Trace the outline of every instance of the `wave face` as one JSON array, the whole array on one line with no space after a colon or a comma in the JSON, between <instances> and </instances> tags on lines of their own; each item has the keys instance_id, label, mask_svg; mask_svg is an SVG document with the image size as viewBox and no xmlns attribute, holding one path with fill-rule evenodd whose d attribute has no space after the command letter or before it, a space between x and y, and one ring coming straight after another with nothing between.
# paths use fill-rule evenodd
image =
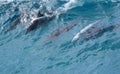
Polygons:
<instances>
[{"instance_id":1,"label":"wave face","mask_svg":"<svg viewBox=\"0 0 120 74\"><path fill-rule=\"evenodd\" d=\"M4 0L0 1L0 74L119 74L120 72L120 31L119 27L120 23L120 0L66 0ZM102 19L104 20L96 26L99 28L100 27L102 28L107 27L113 25L113 26L117 26L118 25L115 30L107 32L98 37L93 39L89 39L88 41L82 41L82 38L77 41L72 43L71 41L74 36L75 35L89 24ZM46 24L31 32L25 35L26 29L31 23L31 22L37 18L37 14L40 10L42 14L48 11L54 12L55 15L56 13L56 17L52 20ZM13 27L6 32L6 31L13 23L15 27ZM72 22L76 23L78 25L70 25L73 24ZM59 28L60 30L61 33L59 33ZM66 31L66 28L70 28L68 29ZM57 37L52 37L55 35ZM94 32L95 33L96 29Z\"/></svg>"}]
</instances>

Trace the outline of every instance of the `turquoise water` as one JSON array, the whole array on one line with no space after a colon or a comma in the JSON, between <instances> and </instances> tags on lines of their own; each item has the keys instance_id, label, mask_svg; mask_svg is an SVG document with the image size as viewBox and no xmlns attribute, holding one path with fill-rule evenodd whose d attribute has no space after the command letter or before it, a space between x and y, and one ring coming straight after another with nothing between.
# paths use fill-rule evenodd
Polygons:
<instances>
[{"instance_id":1,"label":"turquoise water","mask_svg":"<svg viewBox=\"0 0 120 74\"><path fill-rule=\"evenodd\" d=\"M1 1L0 4L0 74L120 74L120 29L119 27L116 29L112 31L104 33L103 35L97 38L88 40L88 41L81 42L81 39L75 42L71 42L72 39L75 35L77 33L83 28L87 26L89 24L96 21L96 20L103 19L103 21L98 25L104 27L112 25L119 25L120 23L120 2L117 0L109 0L105 1L99 0L49 0L40 0L42 1L36 0L30 1ZM33 31L32 31L26 35L25 34L26 28L30 23L31 19L36 17L37 11L40 9L43 13L44 11L45 10L40 7L42 6L46 6L46 9L60 12L60 13L56 18L52 20L48 23ZM63 33L57 37L47 40L47 39L51 33L55 31L57 28L61 29L70 24L73 20L78 20L77 25L72 28L68 31ZM16 19L20 16L21 12L25 15L21 17L20 22L14 29L5 33L7 29L14 21Z\"/></svg>"}]
</instances>

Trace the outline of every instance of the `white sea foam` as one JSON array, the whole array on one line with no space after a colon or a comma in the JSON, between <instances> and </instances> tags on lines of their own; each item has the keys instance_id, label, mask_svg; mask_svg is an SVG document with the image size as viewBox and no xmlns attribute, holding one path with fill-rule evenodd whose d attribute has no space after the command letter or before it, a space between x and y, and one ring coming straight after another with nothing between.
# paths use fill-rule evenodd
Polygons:
<instances>
[{"instance_id":1,"label":"white sea foam","mask_svg":"<svg viewBox=\"0 0 120 74\"><path fill-rule=\"evenodd\" d=\"M69 10L79 5L82 5L82 3L78 3L78 1L76 0L70 0L62 6L57 9L55 13L59 15L60 14L64 13Z\"/></svg>"}]
</instances>

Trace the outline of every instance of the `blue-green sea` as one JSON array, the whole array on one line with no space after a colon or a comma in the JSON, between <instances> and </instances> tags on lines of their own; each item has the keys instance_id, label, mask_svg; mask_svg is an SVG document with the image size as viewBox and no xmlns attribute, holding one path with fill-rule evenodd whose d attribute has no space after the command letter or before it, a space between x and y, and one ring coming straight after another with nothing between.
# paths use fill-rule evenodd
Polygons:
<instances>
[{"instance_id":1,"label":"blue-green sea","mask_svg":"<svg viewBox=\"0 0 120 74\"><path fill-rule=\"evenodd\" d=\"M90 39L86 41L82 41L82 39L78 39L77 41L73 42L72 43L72 38L81 30L85 27L94 22L102 19L102 21L96 25L103 28L106 27L113 25L114 26L120 25L120 0L0 0L0 74L120 74L120 28L119 26L114 30L106 32L100 36L93 39ZM25 34L26 30L26 28L30 25L32 20L38 17L37 16L38 11L41 11L41 13L44 13L48 11L55 12L59 14L55 16L55 18L48 22L44 24L38 28L32 31L27 34ZM65 30L63 33L58 36L51 38L49 38L50 35L58 29L64 30L65 27L72 24L72 22L77 20L76 25L69 30ZM19 18L20 18L16 26L9 31L7 33L6 30ZM23 14L22 16L20 15Z\"/></svg>"}]
</instances>

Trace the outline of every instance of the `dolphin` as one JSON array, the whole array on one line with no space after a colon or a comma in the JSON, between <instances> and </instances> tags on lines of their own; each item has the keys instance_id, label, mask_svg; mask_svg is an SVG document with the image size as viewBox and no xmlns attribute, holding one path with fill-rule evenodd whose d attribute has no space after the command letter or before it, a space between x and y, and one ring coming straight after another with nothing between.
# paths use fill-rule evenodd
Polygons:
<instances>
[{"instance_id":1,"label":"dolphin","mask_svg":"<svg viewBox=\"0 0 120 74\"><path fill-rule=\"evenodd\" d=\"M94 26L98 24L103 20L98 20L90 24L81 30L79 31L81 32L79 32L73 37L72 42L77 41L81 36L83 34L91 30L93 30L91 29L96 27Z\"/></svg>"},{"instance_id":2,"label":"dolphin","mask_svg":"<svg viewBox=\"0 0 120 74\"><path fill-rule=\"evenodd\" d=\"M50 39L57 37L63 33L68 31L72 28L78 24L78 20L75 20L73 21L69 24L63 28L62 29L58 28L54 31L52 32L50 36L49 36L47 40Z\"/></svg>"},{"instance_id":3,"label":"dolphin","mask_svg":"<svg viewBox=\"0 0 120 74\"><path fill-rule=\"evenodd\" d=\"M15 27L16 29L16 27L20 22L20 21L24 14L23 13L19 15L19 17L15 19L9 27L5 32L6 33L9 31L13 30Z\"/></svg>"},{"instance_id":4,"label":"dolphin","mask_svg":"<svg viewBox=\"0 0 120 74\"><path fill-rule=\"evenodd\" d=\"M95 27L93 26L97 24L101 21L97 21L93 23L84 28L73 37L72 42L76 41L80 38L84 39L82 40L84 41L88 41L88 40L97 38L103 35L105 32L112 31L117 27L114 25L109 26L104 28L101 27L97 28L99 27Z\"/></svg>"},{"instance_id":5,"label":"dolphin","mask_svg":"<svg viewBox=\"0 0 120 74\"><path fill-rule=\"evenodd\" d=\"M32 20L31 24L27 27L27 29L25 33L26 34L33 30L37 29L42 25L46 24L52 20L54 17L55 19L55 14L50 13L52 14L46 13L44 14L38 13L37 17L38 15L38 17L33 20Z\"/></svg>"}]
</instances>

